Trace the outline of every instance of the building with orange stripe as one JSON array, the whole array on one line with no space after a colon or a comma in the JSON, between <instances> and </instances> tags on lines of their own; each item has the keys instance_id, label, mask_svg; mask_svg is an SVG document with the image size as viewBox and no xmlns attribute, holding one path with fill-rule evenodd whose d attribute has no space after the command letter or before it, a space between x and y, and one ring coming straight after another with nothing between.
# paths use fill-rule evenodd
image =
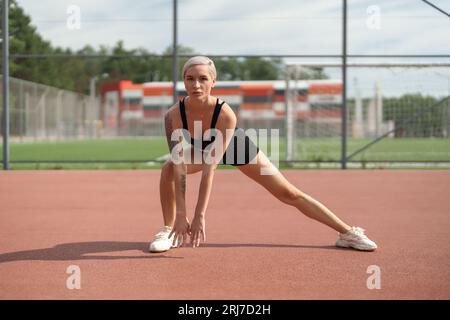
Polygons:
<instances>
[{"instance_id":1,"label":"building with orange stripe","mask_svg":"<svg viewBox=\"0 0 450 320\"><path fill-rule=\"evenodd\" d=\"M135 84L127 80L104 84L101 88L102 115L106 128L119 131L124 127L137 126L161 126L163 113L172 105L172 82L152 82L140 84ZM272 81L218 81L212 91L212 95L216 96L226 101L235 111L240 122L261 120L267 123L274 120L283 121L286 115L286 82L278 80ZM300 80L290 82L289 86L296 97L291 99L294 107L295 116L298 120L305 119L312 121L336 123L341 117L342 85L340 80ZM186 95L183 82L177 82L177 97L181 98Z\"/></svg>"}]
</instances>

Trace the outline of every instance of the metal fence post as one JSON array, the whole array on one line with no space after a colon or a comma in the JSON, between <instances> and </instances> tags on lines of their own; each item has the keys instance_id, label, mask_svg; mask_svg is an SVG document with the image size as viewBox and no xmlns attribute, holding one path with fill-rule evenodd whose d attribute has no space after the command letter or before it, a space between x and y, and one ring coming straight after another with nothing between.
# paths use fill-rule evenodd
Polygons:
<instances>
[{"instance_id":1,"label":"metal fence post","mask_svg":"<svg viewBox=\"0 0 450 320\"><path fill-rule=\"evenodd\" d=\"M173 82L173 103L174 105L177 101L177 85L178 73L177 44L177 0L173 0L173 53L172 60Z\"/></svg>"},{"instance_id":2,"label":"metal fence post","mask_svg":"<svg viewBox=\"0 0 450 320\"><path fill-rule=\"evenodd\" d=\"M3 6L2 11L3 15L2 19L3 23L2 28L2 43L3 41L2 52L3 59L2 61L3 75L2 79L3 93L3 148L3 170L9 170L9 41L8 18L9 0L3 0Z\"/></svg>"},{"instance_id":3,"label":"metal fence post","mask_svg":"<svg viewBox=\"0 0 450 320\"><path fill-rule=\"evenodd\" d=\"M347 61L347 0L343 0L343 31L342 36L343 40L342 47L342 133L341 166L342 170L347 168L347 161L346 157L347 151L347 108L346 95Z\"/></svg>"}]
</instances>

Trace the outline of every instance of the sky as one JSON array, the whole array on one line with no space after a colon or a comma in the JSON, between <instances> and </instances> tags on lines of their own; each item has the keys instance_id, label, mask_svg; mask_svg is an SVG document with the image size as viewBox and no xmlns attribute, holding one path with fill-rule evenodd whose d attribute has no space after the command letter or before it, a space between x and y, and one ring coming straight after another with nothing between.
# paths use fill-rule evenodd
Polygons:
<instances>
[{"instance_id":1,"label":"sky","mask_svg":"<svg viewBox=\"0 0 450 320\"><path fill-rule=\"evenodd\" d=\"M212 1L198 0L178 0L178 42L182 45L192 47L196 52L207 55L266 54L290 55L301 54L340 54L342 50L342 0L216 0ZM16 0L32 19L32 23L44 39L51 41L52 45L77 50L88 44L97 49L101 45L112 47L121 39L127 49L142 47L154 53L161 53L172 44L172 0L136 0L132 1L114 0ZM420 0L348 0L348 54L450 54L450 18ZM437 83L445 83L437 91L448 93L450 89L450 72L448 67L431 72ZM75 13L68 10L72 4L80 11L79 28L69 27ZM428 0L437 6L450 13L450 0ZM425 60L429 62L450 62L446 59ZM285 59L286 62L300 62L306 59ZM307 58L308 62L325 60ZM385 88L400 81L396 79ZM372 82L367 82L367 87L373 87ZM326 62L339 62L328 58ZM389 69L388 75L397 73ZM329 71L334 75L337 69ZM391 58L391 62L400 60Z\"/></svg>"}]
</instances>

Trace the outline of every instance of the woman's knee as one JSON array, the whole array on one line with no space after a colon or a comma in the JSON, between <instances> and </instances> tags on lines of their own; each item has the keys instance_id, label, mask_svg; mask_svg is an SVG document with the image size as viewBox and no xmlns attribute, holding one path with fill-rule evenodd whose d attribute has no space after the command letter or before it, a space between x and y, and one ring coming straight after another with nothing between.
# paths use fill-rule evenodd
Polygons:
<instances>
[{"instance_id":1,"label":"woman's knee","mask_svg":"<svg viewBox=\"0 0 450 320\"><path fill-rule=\"evenodd\" d=\"M164 164L161 171L161 176L169 177L173 176L174 168L174 164L171 159L168 159Z\"/></svg>"},{"instance_id":2,"label":"woman's knee","mask_svg":"<svg viewBox=\"0 0 450 320\"><path fill-rule=\"evenodd\" d=\"M278 194L277 193L277 198L284 203L288 204L289 205L294 205L298 204L299 201L305 201L306 197L304 193L303 193L299 190L295 188L287 188L283 190Z\"/></svg>"}]
</instances>

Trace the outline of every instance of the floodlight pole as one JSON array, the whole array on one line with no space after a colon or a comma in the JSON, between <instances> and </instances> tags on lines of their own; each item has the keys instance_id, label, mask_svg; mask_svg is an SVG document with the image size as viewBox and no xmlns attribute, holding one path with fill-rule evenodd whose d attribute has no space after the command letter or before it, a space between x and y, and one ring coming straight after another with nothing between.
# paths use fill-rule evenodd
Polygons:
<instances>
[{"instance_id":1,"label":"floodlight pole","mask_svg":"<svg viewBox=\"0 0 450 320\"><path fill-rule=\"evenodd\" d=\"M9 0L3 0L2 17L3 24L2 27L3 32L2 33L2 75L3 103L3 168L5 170L9 170L9 45L8 14Z\"/></svg>"},{"instance_id":2,"label":"floodlight pole","mask_svg":"<svg viewBox=\"0 0 450 320\"><path fill-rule=\"evenodd\" d=\"M173 103L174 105L177 101L177 86L178 72L178 68L177 39L177 0L173 0L173 45L172 60L173 82Z\"/></svg>"},{"instance_id":3,"label":"floodlight pole","mask_svg":"<svg viewBox=\"0 0 450 320\"><path fill-rule=\"evenodd\" d=\"M342 41L342 102L342 132L341 139L342 137L341 146L341 168L346 170L347 166L347 156L346 158L347 150L347 103L346 98L347 76L347 0L343 0L343 12Z\"/></svg>"}]
</instances>

